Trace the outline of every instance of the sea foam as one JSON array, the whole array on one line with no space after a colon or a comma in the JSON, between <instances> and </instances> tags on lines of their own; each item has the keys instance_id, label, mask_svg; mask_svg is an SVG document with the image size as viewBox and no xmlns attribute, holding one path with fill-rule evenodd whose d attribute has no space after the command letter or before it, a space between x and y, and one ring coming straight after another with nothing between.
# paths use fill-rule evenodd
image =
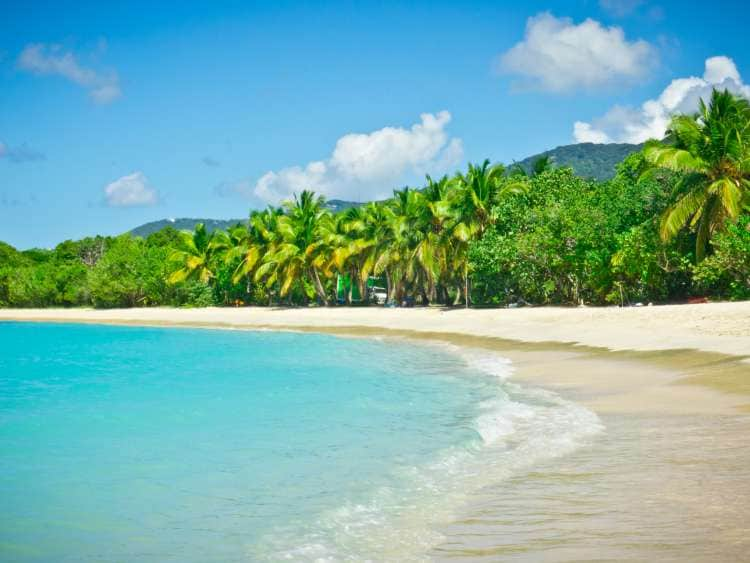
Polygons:
<instances>
[{"instance_id":1,"label":"sea foam","mask_svg":"<svg viewBox=\"0 0 750 563\"><path fill-rule=\"evenodd\" d=\"M510 360L491 351L448 347L461 358L465 368L462 377L487 377L487 398L479 402L477 415L469 422L476 431L478 439L448 448L431 461L415 466L399 468L392 477L394 486L377 488L365 503L348 503L321 515L305 533L293 537L279 529L273 537L265 538L264 552L287 560L330 561L363 559L413 561L427 560L429 550L443 540L439 527L449 522L461 508L484 488L501 482L541 461L569 454L605 429L595 413L550 391L520 385L512 381L514 366Z\"/></svg>"}]
</instances>

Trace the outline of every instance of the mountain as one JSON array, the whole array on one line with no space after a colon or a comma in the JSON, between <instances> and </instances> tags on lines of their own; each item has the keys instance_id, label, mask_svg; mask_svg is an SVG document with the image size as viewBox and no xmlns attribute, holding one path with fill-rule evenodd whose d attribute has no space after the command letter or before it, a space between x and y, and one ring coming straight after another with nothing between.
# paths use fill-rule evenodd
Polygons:
<instances>
[{"instance_id":1,"label":"mountain","mask_svg":"<svg viewBox=\"0 0 750 563\"><path fill-rule=\"evenodd\" d=\"M364 204L360 202L356 202L334 199L325 201L325 208L334 213L336 213L352 207L357 207Z\"/></svg>"},{"instance_id":2,"label":"mountain","mask_svg":"<svg viewBox=\"0 0 750 563\"><path fill-rule=\"evenodd\" d=\"M131 235L144 238L166 227L171 227L177 230L193 230L198 223L203 223L209 232L216 230L224 230L239 223L246 223L247 219L235 219L221 220L206 218L175 218L173 219L164 219L143 224L129 231ZM353 207L361 205L361 203L334 199L326 201L325 207L335 213Z\"/></svg>"},{"instance_id":3,"label":"mountain","mask_svg":"<svg viewBox=\"0 0 750 563\"><path fill-rule=\"evenodd\" d=\"M615 173L615 166L629 155L640 150L644 145L628 144L606 144L581 143L561 146L527 158L515 164L520 166L530 173L534 161L543 156L550 156L554 166L561 167L572 167L577 175L602 181L612 178Z\"/></svg>"},{"instance_id":4,"label":"mountain","mask_svg":"<svg viewBox=\"0 0 750 563\"><path fill-rule=\"evenodd\" d=\"M198 223L204 223L209 231L220 229L223 230L240 223L245 222L245 219L236 219L222 220L194 218L178 218L174 219L164 219L143 224L129 231L130 235L141 237L146 237L151 234L157 232L166 227L172 227L178 230L193 230Z\"/></svg>"},{"instance_id":5,"label":"mountain","mask_svg":"<svg viewBox=\"0 0 750 563\"><path fill-rule=\"evenodd\" d=\"M534 155L513 164L520 166L530 173L535 160L543 156L549 156L554 166L571 166L577 175L598 180L606 180L612 178L615 173L615 166L629 155L640 150L644 145L628 144L608 144L578 143L580 144L565 145ZM204 223L209 231L217 229L224 229L247 220L243 219L217 220L213 219L184 218L177 219L165 219L144 224L130 231L134 236L145 237L168 226L181 230L193 230L196 224ZM327 200L325 207L334 213L353 207L361 205L363 203L335 199Z\"/></svg>"}]
</instances>

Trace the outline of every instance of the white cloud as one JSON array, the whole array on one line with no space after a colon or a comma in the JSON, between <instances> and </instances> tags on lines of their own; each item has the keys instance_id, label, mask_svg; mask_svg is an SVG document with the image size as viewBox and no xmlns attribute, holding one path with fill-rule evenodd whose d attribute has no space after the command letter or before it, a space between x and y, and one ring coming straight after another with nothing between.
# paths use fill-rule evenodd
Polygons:
<instances>
[{"instance_id":1,"label":"white cloud","mask_svg":"<svg viewBox=\"0 0 750 563\"><path fill-rule=\"evenodd\" d=\"M697 110L699 99L709 100L713 88L724 89L750 99L750 86L744 84L732 59L724 56L719 56L706 59L703 77L675 78L656 99L647 100L639 108L615 106L603 116L590 122L577 121L574 125L573 135L576 142L608 143L613 142L641 143L652 138L659 139L663 137L672 115L679 113L691 113Z\"/></svg>"},{"instance_id":2,"label":"white cloud","mask_svg":"<svg viewBox=\"0 0 750 563\"><path fill-rule=\"evenodd\" d=\"M594 130L590 124L581 122L576 122L574 125L574 135L577 142L602 144L608 142L608 138L606 134L600 131Z\"/></svg>"},{"instance_id":3,"label":"white cloud","mask_svg":"<svg viewBox=\"0 0 750 563\"><path fill-rule=\"evenodd\" d=\"M147 178L142 172L138 171L120 178L107 185L104 189L105 201L108 206L115 207L126 207L155 205L158 201L158 195L156 191L150 184Z\"/></svg>"},{"instance_id":4,"label":"white cloud","mask_svg":"<svg viewBox=\"0 0 750 563\"><path fill-rule=\"evenodd\" d=\"M94 70L81 65L73 53L63 51L59 45L48 45L37 43L26 46L19 56L18 61L18 67L38 75L58 75L88 89L89 94L96 103L105 104L113 101L121 95L118 76L115 72L99 73Z\"/></svg>"},{"instance_id":5,"label":"white cloud","mask_svg":"<svg viewBox=\"0 0 750 563\"><path fill-rule=\"evenodd\" d=\"M252 191L255 196L268 203L276 203L304 189L310 189L330 198L353 199L373 199L386 197L401 181L430 172L434 175L446 172L463 158L462 141L457 138L450 138L445 129L451 118L450 112L443 111L436 114L425 113L420 116L420 122L412 125L409 129L398 127L388 127L369 133L350 133L338 139L332 154L325 160L313 161L303 166L295 166L268 172L255 182ZM234 191L247 192L241 186Z\"/></svg>"},{"instance_id":6,"label":"white cloud","mask_svg":"<svg viewBox=\"0 0 750 563\"><path fill-rule=\"evenodd\" d=\"M656 50L645 40L628 41L622 29L615 26L608 28L589 18L577 25L569 18L557 18L548 11L527 19L524 39L499 57L499 67L502 72L521 76L525 81L522 85L549 91L560 92L582 89L595 89L634 80L647 74L656 62Z\"/></svg>"}]
</instances>

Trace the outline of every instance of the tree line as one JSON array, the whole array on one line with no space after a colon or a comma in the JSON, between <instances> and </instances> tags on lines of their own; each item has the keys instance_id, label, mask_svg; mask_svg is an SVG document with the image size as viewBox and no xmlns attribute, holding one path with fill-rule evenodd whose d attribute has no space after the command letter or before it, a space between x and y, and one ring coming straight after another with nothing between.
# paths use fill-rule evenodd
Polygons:
<instances>
[{"instance_id":1,"label":"tree line","mask_svg":"<svg viewBox=\"0 0 750 563\"><path fill-rule=\"evenodd\" d=\"M367 302L367 283L372 280L386 288L388 303L494 306L532 304L617 304L676 301L694 296L737 299L750 298L750 105L729 93L716 91L695 115L675 116L663 141L652 141L620 163L614 178L601 183L576 176L570 168L555 168L547 158L538 160L529 174L517 166L492 165L487 161L438 180L427 176L424 186L395 190L392 198L333 213L326 209L324 198L305 190L283 205L251 212L248 223L210 232L201 224L189 233L166 228L147 237L97 237L61 243L53 250L18 251L0 242L0 305L19 307L71 306L122 307L163 305L186 306L245 304L267 305L352 304L354 291ZM343 296L335 290L341 277L350 283Z\"/></svg>"}]
</instances>

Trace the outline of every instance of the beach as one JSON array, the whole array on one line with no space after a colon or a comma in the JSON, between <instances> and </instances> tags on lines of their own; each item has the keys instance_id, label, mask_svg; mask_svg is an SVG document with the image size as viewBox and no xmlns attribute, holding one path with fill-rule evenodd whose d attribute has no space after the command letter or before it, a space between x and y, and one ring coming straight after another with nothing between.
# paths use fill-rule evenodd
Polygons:
<instances>
[{"instance_id":1,"label":"beach","mask_svg":"<svg viewBox=\"0 0 750 563\"><path fill-rule=\"evenodd\" d=\"M504 310L347 308L248 308L83 310L79 309L0 310L0 320L91 323L324 332L347 336L408 339L442 343L483 362L511 360L513 369L511 380L526 387L553 392L596 413L606 431L580 448L517 470L496 484L472 492L466 506L439 529L444 539L427 554L433 560L567 561L580 559L729 561L742 559L750 549L750 453L747 447L750 427L750 302L617 308L537 308Z\"/></svg>"},{"instance_id":2,"label":"beach","mask_svg":"<svg viewBox=\"0 0 750 563\"><path fill-rule=\"evenodd\" d=\"M711 304L594 308L561 308L551 307L508 309L419 308L407 309L375 307L293 308L207 308L57 309L0 309L0 319L66 322L92 322L202 326L230 328L331 328L354 327L496 338L525 342L549 342L568 343L617 350L651 351L677 349L688 349L739 356L750 356L750 302L724 302Z\"/></svg>"}]
</instances>

